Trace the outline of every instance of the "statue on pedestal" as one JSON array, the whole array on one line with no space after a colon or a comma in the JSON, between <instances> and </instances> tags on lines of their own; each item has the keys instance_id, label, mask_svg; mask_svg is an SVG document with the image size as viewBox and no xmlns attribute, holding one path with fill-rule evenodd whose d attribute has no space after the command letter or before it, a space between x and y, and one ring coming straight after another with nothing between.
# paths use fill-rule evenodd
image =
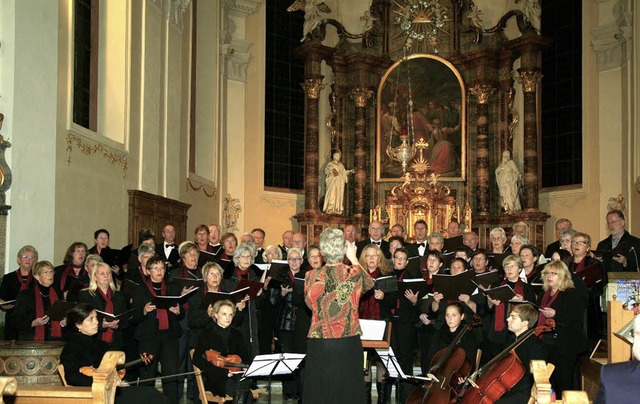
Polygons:
<instances>
[{"instance_id":1,"label":"statue on pedestal","mask_svg":"<svg viewBox=\"0 0 640 404\"><path fill-rule=\"evenodd\" d=\"M502 155L502 160L501 162L495 171L500 196L501 206L507 214L521 210L521 206L519 198L519 188L522 176L515 163L511 158L510 151L505 150Z\"/></svg>"},{"instance_id":2,"label":"statue on pedestal","mask_svg":"<svg viewBox=\"0 0 640 404\"><path fill-rule=\"evenodd\" d=\"M323 210L323 212L330 214L342 214L344 210L344 192L345 184L348 183L348 175L353 173L355 170L346 170L344 166L341 162L341 152L338 150L334 150L332 154L332 159L324 169L326 189Z\"/></svg>"}]
</instances>

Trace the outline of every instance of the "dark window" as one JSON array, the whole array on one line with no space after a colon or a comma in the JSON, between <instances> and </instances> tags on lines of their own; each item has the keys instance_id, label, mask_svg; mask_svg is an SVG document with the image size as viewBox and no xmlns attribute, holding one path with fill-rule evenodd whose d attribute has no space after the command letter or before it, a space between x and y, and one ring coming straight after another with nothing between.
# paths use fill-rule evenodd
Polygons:
<instances>
[{"instance_id":1,"label":"dark window","mask_svg":"<svg viewBox=\"0 0 640 404\"><path fill-rule=\"evenodd\" d=\"M576 185L582 184L582 0L543 0L541 4L542 8L542 35L553 39L552 45L542 52L542 72L544 76L541 82L541 118L542 122L541 133L541 179L543 188Z\"/></svg>"},{"instance_id":2,"label":"dark window","mask_svg":"<svg viewBox=\"0 0 640 404\"><path fill-rule=\"evenodd\" d=\"M94 131L97 131L97 72L98 50L98 20L99 0L75 0L74 13L74 76L73 109L73 122L79 125Z\"/></svg>"},{"instance_id":3,"label":"dark window","mask_svg":"<svg viewBox=\"0 0 640 404\"><path fill-rule=\"evenodd\" d=\"M305 97L301 84L304 79L304 61L293 56L294 49L300 45L304 15L301 11L291 13L286 11L291 4L291 0L268 0L266 4L266 52L265 129L264 184L268 187L283 188L300 190L304 188L304 113Z\"/></svg>"}]
</instances>

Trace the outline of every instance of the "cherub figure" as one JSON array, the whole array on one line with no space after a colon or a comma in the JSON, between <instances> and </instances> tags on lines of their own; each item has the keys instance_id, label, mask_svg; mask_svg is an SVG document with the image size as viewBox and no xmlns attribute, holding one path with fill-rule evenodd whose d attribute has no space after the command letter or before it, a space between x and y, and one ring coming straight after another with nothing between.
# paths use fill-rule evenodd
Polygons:
<instances>
[{"instance_id":1,"label":"cherub figure","mask_svg":"<svg viewBox=\"0 0 640 404\"><path fill-rule=\"evenodd\" d=\"M319 0L296 0L293 4L288 7L287 11L291 12L300 10L304 10L305 14L305 20L303 26L303 36L300 42L304 42L304 41L308 34L312 32L319 26L323 19L321 13L330 13L331 9L323 2Z\"/></svg>"}]
</instances>

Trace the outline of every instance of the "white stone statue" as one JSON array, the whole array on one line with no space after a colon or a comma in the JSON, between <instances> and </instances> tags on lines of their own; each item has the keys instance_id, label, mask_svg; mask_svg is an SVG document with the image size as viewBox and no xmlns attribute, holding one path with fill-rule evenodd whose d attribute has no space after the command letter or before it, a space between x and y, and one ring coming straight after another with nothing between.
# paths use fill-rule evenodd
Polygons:
<instances>
[{"instance_id":1,"label":"white stone statue","mask_svg":"<svg viewBox=\"0 0 640 404\"><path fill-rule=\"evenodd\" d=\"M515 0L515 4L519 4L524 16L532 25L539 33L540 30L541 12L541 8L539 0Z\"/></svg>"},{"instance_id":2,"label":"white stone statue","mask_svg":"<svg viewBox=\"0 0 640 404\"><path fill-rule=\"evenodd\" d=\"M300 42L304 42L308 34L317 28L323 20L321 13L331 13L331 9L321 0L297 0L286 10L289 12L304 10L305 14L305 19L303 25L303 36Z\"/></svg>"},{"instance_id":3,"label":"white stone statue","mask_svg":"<svg viewBox=\"0 0 640 404\"><path fill-rule=\"evenodd\" d=\"M337 150L332 153L332 160L326 166L324 171L326 188L323 208L323 212L330 214L342 214L344 210L343 201L344 203L344 192L345 184L348 183L348 175L353 173L355 170L346 170L344 166L341 162L341 152Z\"/></svg>"},{"instance_id":4,"label":"white stone statue","mask_svg":"<svg viewBox=\"0 0 640 404\"><path fill-rule=\"evenodd\" d=\"M502 155L502 161L496 169L495 172L500 195L501 205L505 212L510 213L522 210L519 198L519 187L521 182L522 176L516 165L512 159L509 151L505 150Z\"/></svg>"}]
</instances>

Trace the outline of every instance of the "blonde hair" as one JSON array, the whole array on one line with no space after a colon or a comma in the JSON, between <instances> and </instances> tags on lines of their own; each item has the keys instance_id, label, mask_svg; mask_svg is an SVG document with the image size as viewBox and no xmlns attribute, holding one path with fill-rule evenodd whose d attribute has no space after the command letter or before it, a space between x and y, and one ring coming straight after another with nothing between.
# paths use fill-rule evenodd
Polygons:
<instances>
[{"instance_id":1,"label":"blonde hair","mask_svg":"<svg viewBox=\"0 0 640 404\"><path fill-rule=\"evenodd\" d=\"M547 291L549 287L546 277L547 273L554 269L558 274L559 279L558 286L559 291L565 291L566 289L575 288L575 286L570 273L567 266L564 262L560 261L552 261L544 267L542 272L543 284L543 290Z\"/></svg>"},{"instance_id":2,"label":"blonde hair","mask_svg":"<svg viewBox=\"0 0 640 404\"><path fill-rule=\"evenodd\" d=\"M368 244L363 250L359 258L360 265L364 268L367 268L366 260L365 256L368 250L374 250L378 256L378 267L383 275L387 275L392 274L394 270L389 264L384 255L381 249L378 245L374 244Z\"/></svg>"}]
</instances>

